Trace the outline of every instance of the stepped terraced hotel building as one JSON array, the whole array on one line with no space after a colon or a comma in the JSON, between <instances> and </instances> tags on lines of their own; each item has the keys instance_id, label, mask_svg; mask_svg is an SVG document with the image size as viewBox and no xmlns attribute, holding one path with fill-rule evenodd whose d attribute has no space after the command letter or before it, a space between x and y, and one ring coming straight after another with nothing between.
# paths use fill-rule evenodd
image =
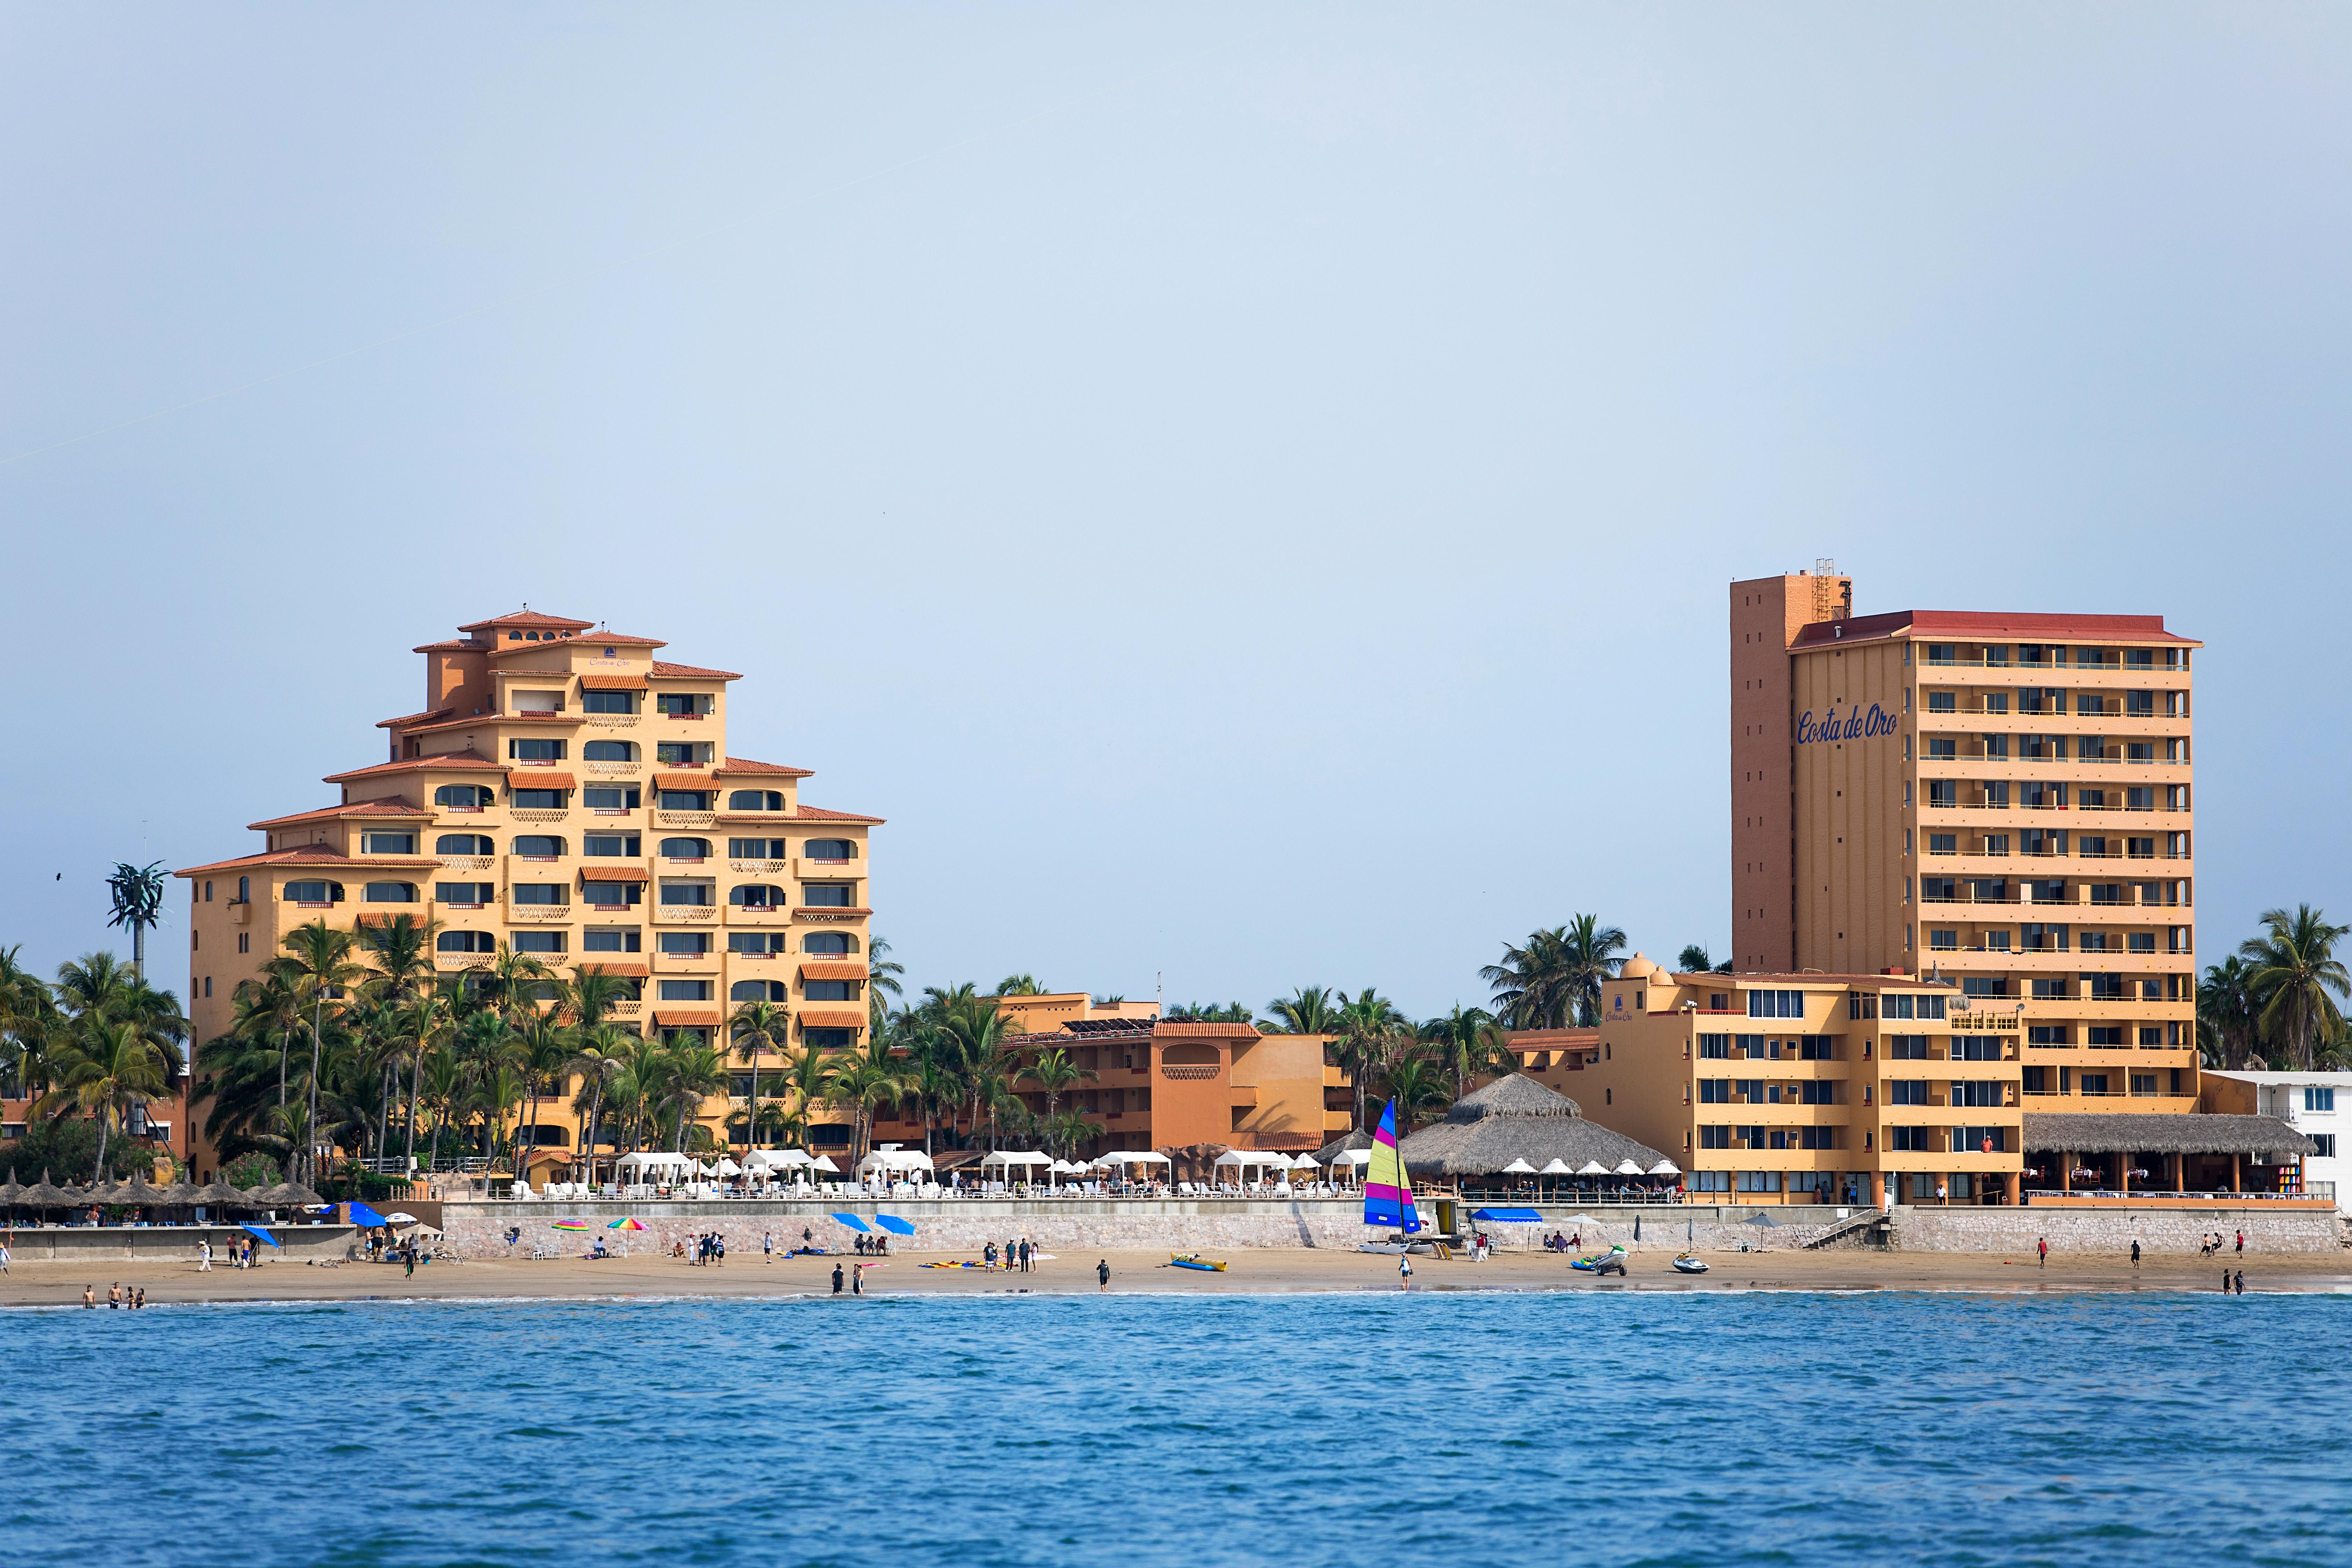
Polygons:
<instances>
[{"instance_id":1,"label":"stepped terraced hotel building","mask_svg":"<svg viewBox=\"0 0 2352 1568\"><path fill-rule=\"evenodd\" d=\"M266 837L258 853L179 870L192 899L190 1011L198 1041L228 1028L236 983L257 974L292 928L321 918L343 929L403 913L437 921L436 970L452 978L489 963L501 942L564 974L595 964L636 988L615 1019L647 1032L687 1031L718 1042L733 1005L760 998L790 1005L795 1039L830 1047L855 1044L868 1026L865 991L871 913L869 833L882 819L803 804L799 789L809 770L733 756L726 740L730 672L659 660L660 638L615 634L584 622L526 610L460 627L460 637L425 645L424 710L384 721L386 760L328 777L336 803L248 825ZM548 1155L568 1160L580 1133L567 1100L540 1103ZM196 1162L209 1169L197 1108Z\"/></svg>"}]
</instances>

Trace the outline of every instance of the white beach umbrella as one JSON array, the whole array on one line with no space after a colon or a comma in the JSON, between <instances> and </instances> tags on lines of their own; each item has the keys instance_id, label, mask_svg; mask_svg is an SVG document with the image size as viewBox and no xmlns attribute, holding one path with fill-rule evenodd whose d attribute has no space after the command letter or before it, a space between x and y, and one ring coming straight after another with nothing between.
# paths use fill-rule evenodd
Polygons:
<instances>
[{"instance_id":1,"label":"white beach umbrella","mask_svg":"<svg viewBox=\"0 0 2352 1568\"><path fill-rule=\"evenodd\" d=\"M839 1168L831 1159L829 1155L817 1155L812 1163L813 1169L832 1173L839 1173Z\"/></svg>"},{"instance_id":2,"label":"white beach umbrella","mask_svg":"<svg viewBox=\"0 0 2352 1568\"><path fill-rule=\"evenodd\" d=\"M1369 1164L1371 1155L1369 1150L1352 1149L1342 1151L1335 1155L1331 1163L1334 1166L1340 1165L1358 1167Z\"/></svg>"},{"instance_id":3,"label":"white beach umbrella","mask_svg":"<svg viewBox=\"0 0 2352 1568\"><path fill-rule=\"evenodd\" d=\"M415 1216L403 1212L395 1212L384 1216L389 1225L414 1225L421 1223Z\"/></svg>"},{"instance_id":4,"label":"white beach umbrella","mask_svg":"<svg viewBox=\"0 0 2352 1568\"><path fill-rule=\"evenodd\" d=\"M1213 1163L1219 1167L1240 1167L1249 1163L1247 1152L1236 1150L1229 1150L1213 1160Z\"/></svg>"},{"instance_id":5,"label":"white beach umbrella","mask_svg":"<svg viewBox=\"0 0 2352 1568\"><path fill-rule=\"evenodd\" d=\"M1640 1166L1629 1157L1621 1161L1615 1168L1614 1173L1628 1176L1640 1176L1645 1173Z\"/></svg>"},{"instance_id":6,"label":"white beach umbrella","mask_svg":"<svg viewBox=\"0 0 2352 1568\"><path fill-rule=\"evenodd\" d=\"M1536 1167L1532 1166L1523 1158L1516 1158L1501 1169L1500 1173L1511 1174L1525 1173L1537 1173Z\"/></svg>"},{"instance_id":7,"label":"white beach umbrella","mask_svg":"<svg viewBox=\"0 0 2352 1568\"><path fill-rule=\"evenodd\" d=\"M1662 1159L1645 1173L1654 1176L1673 1176L1681 1174L1681 1170L1669 1160Z\"/></svg>"},{"instance_id":8,"label":"white beach umbrella","mask_svg":"<svg viewBox=\"0 0 2352 1568\"><path fill-rule=\"evenodd\" d=\"M722 1156L717 1166L717 1173L722 1177L730 1177L743 1173L744 1168L729 1157Z\"/></svg>"},{"instance_id":9,"label":"white beach umbrella","mask_svg":"<svg viewBox=\"0 0 2352 1568\"><path fill-rule=\"evenodd\" d=\"M1609 1170L1595 1160L1589 1160L1574 1173L1580 1175L1605 1175L1610 1173Z\"/></svg>"},{"instance_id":10,"label":"white beach umbrella","mask_svg":"<svg viewBox=\"0 0 2352 1568\"><path fill-rule=\"evenodd\" d=\"M1556 1174L1570 1174L1575 1173L1561 1158L1555 1157L1539 1169L1538 1173L1549 1175Z\"/></svg>"}]
</instances>

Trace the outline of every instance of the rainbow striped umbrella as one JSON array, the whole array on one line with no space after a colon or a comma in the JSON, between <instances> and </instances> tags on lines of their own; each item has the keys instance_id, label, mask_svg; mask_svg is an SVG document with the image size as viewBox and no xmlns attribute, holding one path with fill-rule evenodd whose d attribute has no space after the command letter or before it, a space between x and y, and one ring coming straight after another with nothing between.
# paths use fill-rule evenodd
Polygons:
<instances>
[{"instance_id":1,"label":"rainbow striped umbrella","mask_svg":"<svg viewBox=\"0 0 2352 1568\"><path fill-rule=\"evenodd\" d=\"M625 1217L611 1222L606 1228L610 1230L631 1232L643 1232L646 1227L635 1218Z\"/></svg>"},{"instance_id":2,"label":"rainbow striped umbrella","mask_svg":"<svg viewBox=\"0 0 2352 1568\"><path fill-rule=\"evenodd\" d=\"M591 1228L590 1223L581 1219L563 1219L551 1222L551 1228L559 1230L586 1230Z\"/></svg>"}]
</instances>

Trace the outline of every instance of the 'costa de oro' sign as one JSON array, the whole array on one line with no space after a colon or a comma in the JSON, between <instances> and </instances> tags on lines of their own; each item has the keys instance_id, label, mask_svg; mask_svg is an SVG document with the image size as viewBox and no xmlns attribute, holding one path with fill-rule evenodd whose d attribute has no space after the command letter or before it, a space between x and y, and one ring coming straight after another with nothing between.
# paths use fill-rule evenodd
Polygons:
<instances>
[{"instance_id":1,"label":"'costa de oro' sign","mask_svg":"<svg viewBox=\"0 0 2352 1568\"><path fill-rule=\"evenodd\" d=\"M1843 717L1833 705L1817 723L1810 710L1798 721L1798 744L1864 739L1895 734L1898 727L1897 719L1874 703L1865 711L1857 708Z\"/></svg>"}]
</instances>

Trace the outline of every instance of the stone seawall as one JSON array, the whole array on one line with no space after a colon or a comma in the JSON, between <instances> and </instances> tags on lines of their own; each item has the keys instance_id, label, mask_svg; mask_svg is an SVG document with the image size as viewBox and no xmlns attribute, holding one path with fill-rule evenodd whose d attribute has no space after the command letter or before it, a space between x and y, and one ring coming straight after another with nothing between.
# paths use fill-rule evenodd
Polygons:
<instances>
[{"instance_id":1,"label":"stone seawall","mask_svg":"<svg viewBox=\"0 0 2352 1568\"><path fill-rule=\"evenodd\" d=\"M722 1201L449 1202L442 1211L446 1246L462 1257L505 1256L510 1229L521 1232L512 1251L541 1246L569 1253L587 1250L597 1234L615 1251L664 1253L704 1232L719 1231L737 1256L758 1251L763 1232L774 1234L779 1248L800 1245L803 1230L826 1249L848 1248L855 1234L830 1216L839 1211L871 1218L877 1208L915 1226L915 1237L891 1238L895 1249L976 1254L983 1244L1024 1237L1048 1249L1134 1249L1354 1248L1370 1237L1360 1200L991 1199L922 1201ZM1661 1205L1620 1211L1570 1224L1575 1209L1545 1207L1543 1226L1494 1225L1484 1226L1501 1248L1531 1248L1554 1230L1580 1232L1585 1250L1616 1245L1677 1250L1690 1233L1700 1248L1800 1246L1836 1222L1837 1210L1796 1205L1762 1210ZM610 1222L627 1216L646 1226L642 1232L610 1232ZM590 1231L556 1231L556 1219L586 1219ZM1435 1208L1424 1198L1423 1215L1434 1226ZM1753 1221L1759 1213L1771 1216L1769 1226Z\"/></svg>"},{"instance_id":2,"label":"stone seawall","mask_svg":"<svg viewBox=\"0 0 2352 1568\"><path fill-rule=\"evenodd\" d=\"M2233 1247L2236 1232L2244 1231L2248 1253L2322 1252L2338 1250L2342 1226L2332 1209L2291 1209L2252 1203L2237 1206L2093 1210L2034 1207L1897 1207L1893 1245L1899 1250L2027 1254L2045 1237L2054 1253L2126 1254L2136 1238L2148 1253L2195 1253L2201 1237L2219 1231Z\"/></svg>"},{"instance_id":3,"label":"stone seawall","mask_svg":"<svg viewBox=\"0 0 2352 1568\"><path fill-rule=\"evenodd\" d=\"M17 1226L12 1231L11 1252L18 1260L87 1260L94 1265L121 1261L195 1262L199 1240L211 1240L218 1269L231 1242L253 1239L249 1233L235 1226ZM264 1263L345 1258L352 1250L358 1231L349 1225L293 1226L265 1223L264 1226L282 1244L275 1250L256 1240L256 1251Z\"/></svg>"}]
</instances>

